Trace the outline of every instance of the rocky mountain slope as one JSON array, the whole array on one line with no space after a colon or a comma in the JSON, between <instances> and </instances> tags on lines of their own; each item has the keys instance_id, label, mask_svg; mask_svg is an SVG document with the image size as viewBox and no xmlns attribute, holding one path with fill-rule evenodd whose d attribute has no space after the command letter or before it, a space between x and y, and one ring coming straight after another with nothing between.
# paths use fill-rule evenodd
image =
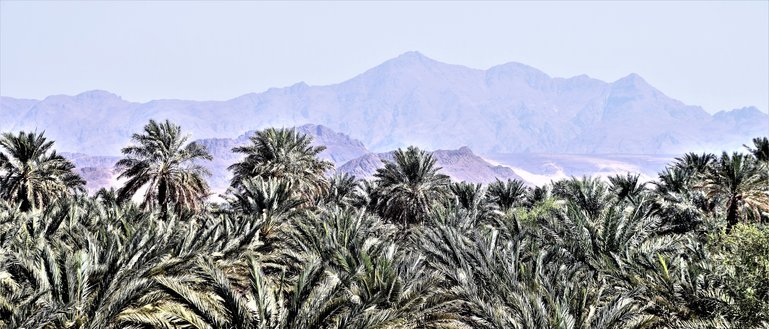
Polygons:
<instances>
[{"instance_id":1,"label":"rocky mountain slope","mask_svg":"<svg viewBox=\"0 0 769 329\"><path fill-rule=\"evenodd\" d=\"M305 125L295 128L300 132L313 137L313 145L323 145L327 148L318 156L333 163L339 172L346 172L361 178L371 178L376 170L384 165L381 160L392 160L392 152L384 153L370 153L360 141L320 125ZM499 179L522 179L509 168L498 165L492 165L473 153L469 148L463 147L457 150L439 150L432 152L438 165L442 167L441 172L448 175L453 179L473 182L486 183ZM202 161L212 174L207 180L214 193L224 193L229 185L231 174L226 168L241 159L241 155L231 152L232 148L249 143L249 139L256 131L249 131L236 138L201 139L194 142L204 145L213 157L212 161ZM87 189L91 194L100 188L120 185L117 179L118 171L113 167L120 157L112 156L95 156L77 153L64 153L63 155L72 161L77 167L76 171L87 181Z\"/></svg>"},{"instance_id":2,"label":"rocky mountain slope","mask_svg":"<svg viewBox=\"0 0 769 329\"><path fill-rule=\"evenodd\" d=\"M515 179L524 180L511 169L501 165L493 165L482 158L476 155L467 147L462 147L456 150L438 150L431 152L436 161L437 166L441 167L440 172L449 176L455 181L465 181L477 183L488 183L497 180ZM372 178L377 169L384 167L384 161L393 161L393 152L387 152L385 153L370 153L358 158L352 160L339 167L338 171L350 174L362 179L368 179Z\"/></svg>"},{"instance_id":3,"label":"rocky mountain slope","mask_svg":"<svg viewBox=\"0 0 769 329\"><path fill-rule=\"evenodd\" d=\"M250 139L256 132L252 130L245 133L234 139L226 138L204 139L195 141L205 146L214 159L210 162L202 162L212 174L208 181L213 190L223 192L229 184L231 175L227 168L242 158L240 154L232 153L232 148L248 144ZM340 165L354 158L364 155L369 152L361 142L346 135L334 131L325 126L309 124L295 128L299 132L313 137L313 146L323 145L327 148L319 154L320 158L330 161L336 166Z\"/></svg>"},{"instance_id":4,"label":"rocky mountain slope","mask_svg":"<svg viewBox=\"0 0 769 329\"><path fill-rule=\"evenodd\" d=\"M90 195L102 188L109 188L117 185L117 177L119 173L114 167L115 163L121 158L114 156L100 156L77 153L63 153L61 155L70 160L76 167L74 171L86 181L86 189Z\"/></svg>"},{"instance_id":5,"label":"rocky mountain slope","mask_svg":"<svg viewBox=\"0 0 769 329\"><path fill-rule=\"evenodd\" d=\"M509 63L482 70L438 62L415 52L408 52L337 85L309 86L303 83L246 95L225 101L156 100L144 103L130 102L105 91L92 91L73 96L56 95L38 101L0 97L0 131L19 130L45 130L61 150L96 154L115 155L150 118L172 120L199 139L223 138L238 132L268 127L297 126L309 123L319 124L360 139L362 143L374 151L381 152L408 145L416 145L425 149L455 149L465 145L480 153L570 153L593 154L621 153L642 154L675 154L687 151L715 151L736 149L751 137L766 135L769 130L769 115L754 108L747 108L710 115L699 107L687 105L667 96L633 73L614 82L605 82L583 75L570 78L554 78L534 68L518 63Z\"/></svg>"}]
</instances>

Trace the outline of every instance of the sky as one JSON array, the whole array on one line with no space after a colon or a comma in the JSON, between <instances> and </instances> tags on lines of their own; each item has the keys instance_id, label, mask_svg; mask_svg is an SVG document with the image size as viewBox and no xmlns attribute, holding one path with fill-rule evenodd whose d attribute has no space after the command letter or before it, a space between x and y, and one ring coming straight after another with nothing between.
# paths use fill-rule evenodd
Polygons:
<instances>
[{"instance_id":1,"label":"sky","mask_svg":"<svg viewBox=\"0 0 769 329\"><path fill-rule=\"evenodd\" d=\"M458 1L318 2L98 1L0 1L0 96L39 99L56 94L72 95L95 89L111 91L127 100L142 102L159 99L224 100L274 87L284 87L303 81L313 86L339 83L402 53L413 50L439 61L482 69L513 61L530 65L554 77L569 77L584 74L610 82L635 72L665 94L691 105L701 105L708 113L754 105L765 112L769 109L769 1L599 2L462 2Z\"/></svg>"}]
</instances>

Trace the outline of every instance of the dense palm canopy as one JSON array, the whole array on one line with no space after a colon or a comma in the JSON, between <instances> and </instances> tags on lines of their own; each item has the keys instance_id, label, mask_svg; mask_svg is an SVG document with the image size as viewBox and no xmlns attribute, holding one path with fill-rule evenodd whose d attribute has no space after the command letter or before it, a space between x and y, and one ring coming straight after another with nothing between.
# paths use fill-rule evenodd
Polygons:
<instances>
[{"instance_id":1,"label":"dense palm canopy","mask_svg":"<svg viewBox=\"0 0 769 329\"><path fill-rule=\"evenodd\" d=\"M75 166L52 149L54 142L46 139L43 133L29 133L19 132L18 134L4 133L0 138L0 198L14 203L23 211L42 208L48 206L56 200L73 192L82 191L85 183L73 170Z\"/></svg>"},{"instance_id":2,"label":"dense palm canopy","mask_svg":"<svg viewBox=\"0 0 769 329\"><path fill-rule=\"evenodd\" d=\"M395 158L377 173L375 180L359 180L342 174L327 179L321 171L303 178L273 175L244 177L220 204L206 204L204 211L159 213L117 198L116 190L103 190L90 197L80 194L61 195L38 208L21 211L13 198L5 195L0 203L0 328L513 328L752 328L769 326L769 229L764 201L769 187L765 165L750 154L705 155L709 160L695 171L698 157L676 161L660 176L670 178L647 186L635 175L613 176L607 182L591 177L571 178L532 189L515 180L486 185L447 181L428 153L412 148L396 152ZM297 186L308 180L324 181L327 187L310 200ZM749 219L736 224L730 222L733 207L739 219Z\"/></svg>"},{"instance_id":3,"label":"dense palm canopy","mask_svg":"<svg viewBox=\"0 0 769 329\"><path fill-rule=\"evenodd\" d=\"M167 213L170 205L174 205L177 212L187 209L194 210L200 210L203 205L203 200L209 193L208 185L204 178L209 173L198 161L213 159L204 146L193 143L187 143L189 136L182 134L181 127L168 121L159 123L151 119L141 134L133 134L132 139L135 144L121 149L126 158L121 159L116 165L121 171L117 179L126 179L125 185L117 191L117 198L120 202L130 199L136 194L143 190L142 205L145 209L160 209L162 213Z\"/></svg>"}]
</instances>

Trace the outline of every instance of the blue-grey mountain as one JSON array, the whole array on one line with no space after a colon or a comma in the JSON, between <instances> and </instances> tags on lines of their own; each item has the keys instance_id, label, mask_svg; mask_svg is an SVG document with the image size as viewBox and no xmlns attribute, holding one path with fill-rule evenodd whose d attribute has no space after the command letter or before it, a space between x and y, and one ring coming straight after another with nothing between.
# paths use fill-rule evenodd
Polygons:
<instances>
[{"instance_id":1,"label":"blue-grey mountain","mask_svg":"<svg viewBox=\"0 0 769 329\"><path fill-rule=\"evenodd\" d=\"M275 88L225 101L156 100L144 103L130 102L105 91L92 91L73 96L51 96L39 101L1 97L0 102L0 130L45 130L47 136L56 141L59 150L92 154L115 155L150 118L173 120L199 139L231 137L240 132L272 126L298 126L309 123L323 125L359 139L371 150L381 152L412 144L427 149L456 149L465 145L480 153L521 153L532 152L602 154L606 153L677 154L686 151L714 151L736 149L752 137L766 134L769 129L769 115L751 107L710 115L699 107L684 104L667 96L634 74L610 83L588 77L554 78L534 68L519 63L510 63L482 70L438 62L415 52L408 52L337 85L311 86L301 83L285 88Z\"/></svg>"}]
</instances>

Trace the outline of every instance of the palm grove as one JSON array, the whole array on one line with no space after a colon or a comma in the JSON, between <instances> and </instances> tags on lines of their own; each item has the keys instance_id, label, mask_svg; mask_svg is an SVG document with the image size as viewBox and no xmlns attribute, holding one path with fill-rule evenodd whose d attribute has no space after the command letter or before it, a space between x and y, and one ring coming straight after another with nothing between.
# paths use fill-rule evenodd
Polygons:
<instances>
[{"instance_id":1,"label":"palm grove","mask_svg":"<svg viewBox=\"0 0 769 329\"><path fill-rule=\"evenodd\" d=\"M204 163L212 158L204 148L191 142L174 123L150 121L123 151L125 157L117 163L123 187L86 195L83 180L73 173L74 165L53 150L53 142L36 133L2 134L0 146L0 328L662 328L769 327L769 139L757 137L744 153L686 154L667 166L655 182L644 183L634 174L612 176L607 182L588 177L566 179L533 189L514 179L484 185L450 181L439 169L430 154L413 147L396 151L393 160L377 171L374 180L361 181L347 175L330 175L334 166L316 157L324 148L311 145L311 139L291 129L266 129L253 136L249 145L233 149L244 157L230 168L234 176L224 202L210 203Z\"/></svg>"}]
</instances>

